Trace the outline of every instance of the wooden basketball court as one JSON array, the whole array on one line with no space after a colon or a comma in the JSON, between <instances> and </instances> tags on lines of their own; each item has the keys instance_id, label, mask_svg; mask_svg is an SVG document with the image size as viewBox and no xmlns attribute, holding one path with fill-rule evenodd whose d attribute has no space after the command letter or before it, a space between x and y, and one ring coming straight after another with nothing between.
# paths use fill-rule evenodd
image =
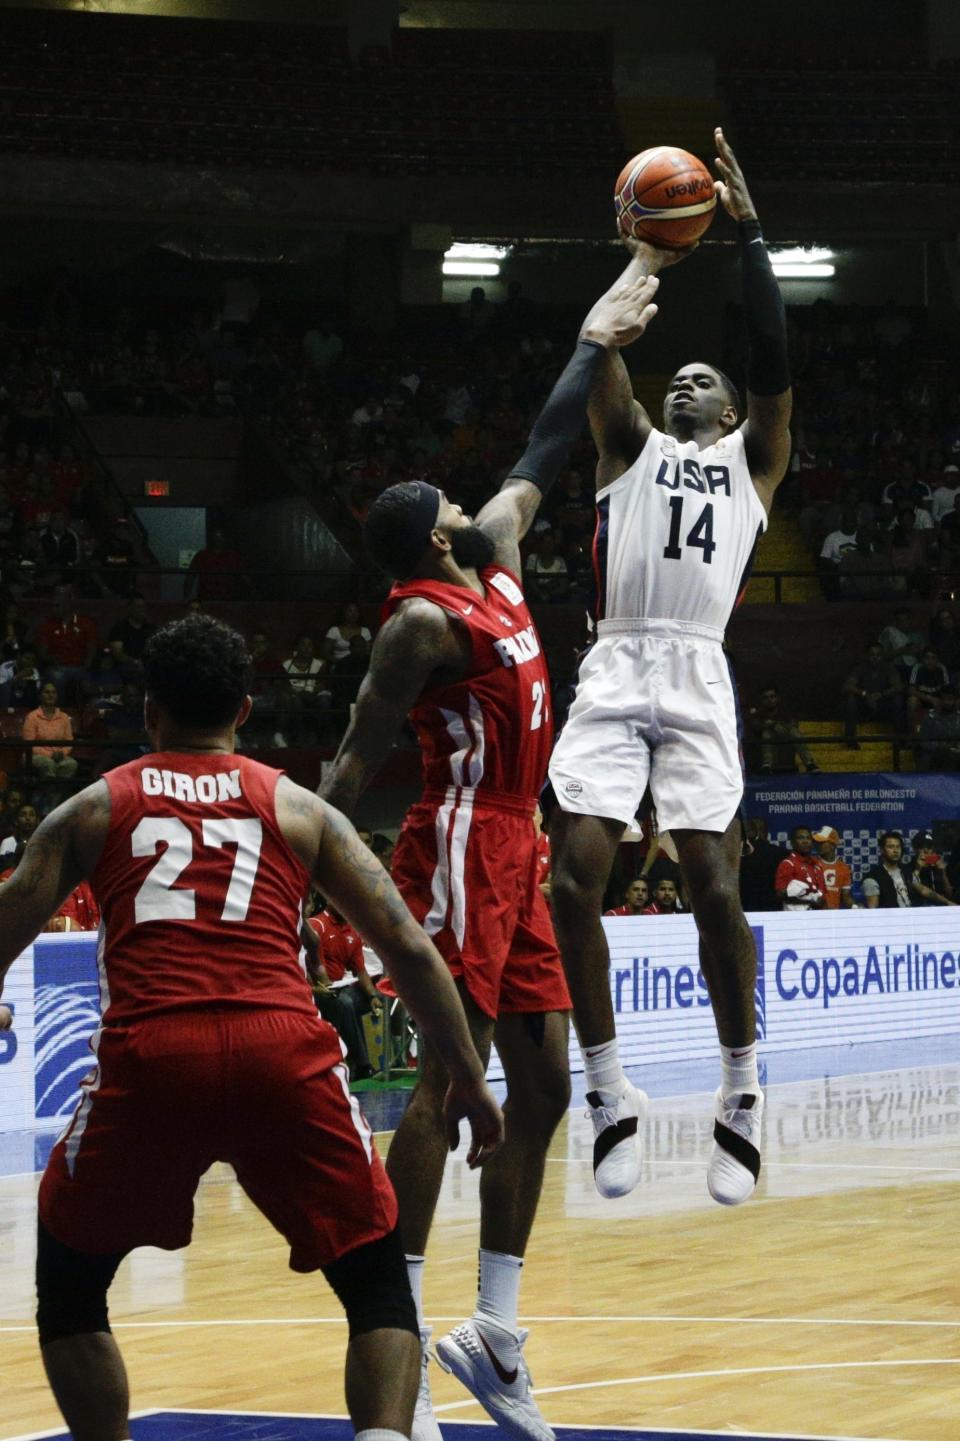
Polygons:
<instances>
[{"instance_id":1,"label":"wooden basketball court","mask_svg":"<svg viewBox=\"0 0 960 1441\"><path fill-rule=\"evenodd\" d=\"M960 1434L960 1312L957 1305L957 1201L960 1178L960 1065L943 1065L770 1085L764 1171L756 1199L729 1212L710 1202L704 1184L713 1118L708 1093L662 1098L650 1103L644 1182L630 1198L606 1203L592 1189L589 1124L572 1110L555 1141L521 1295L521 1320L531 1331L527 1352L542 1410L552 1424L731 1436L893 1438L899 1441L955 1441ZM138 1252L123 1265L112 1292L113 1323L129 1367L135 1409L343 1415L341 1381L345 1328L321 1278L297 1277L287 1270L285 1246L253 1209L224 1167L209 1173L199 1192L194 1246L186 1253ZM0 1439L63 1429L43 1377L32 1322L36 1176L0 1179L2 1393ZM451 1160L428 1258L424 1300L438 1335L472 1309L476 1270L477 1178ZM483 1413L452 1378L434 1370L433 1389L440 1421L482 1421Z\"/></svg>"}]
</instances>

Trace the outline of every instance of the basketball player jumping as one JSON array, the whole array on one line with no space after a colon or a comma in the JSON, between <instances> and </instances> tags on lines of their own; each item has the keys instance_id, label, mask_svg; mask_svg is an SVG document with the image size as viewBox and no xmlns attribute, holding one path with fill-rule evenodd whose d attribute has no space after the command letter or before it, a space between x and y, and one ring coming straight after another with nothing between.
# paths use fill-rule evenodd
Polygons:
<instances>
[{"instance_id":1,"label":"basketball player jumping","mask_svg":"<svg viewBox=\"0 0 960 1441\"><path fill-rule=\"evenodd\" d=\"M144 651L147 727L157 751L118 768L50 813L36 830L13 877L0 890L0 979L72 890L88 876L104 914L99 961L104 1015L92 1043L95 1061L73 1118L52 1153L40 1186L37 1266L38 1322L43 1361L58 1404L76 1441L127 1441L130 1435L127 1375L108 1323L107 1292L123 1256L141 1245L180 1249L190 1242L196 1185L214 1160L231 1162L243 1189L289 1243L292 1270L322 1271L344 1306L350 1329L346 1371L347 1406L360 1441L400 1441L409 1436L420 1376L419 1327L396 1225L397 1201L348 1087L341 1045L334 1029L318 1017L299 959L300 899L314 883L370 938L452 1079L445 1106L450 1137L464 1115L473 1128L469 1164L480 1164L501 1139L502 1118L485 1082L450 974L378 863L342 816L274 770L234 754L235 730L249 715L250 658L242 637L214 619L199 614L160 629Z\"/></svg>"},{"instance_id":2,"label":"basketball player jumping","mask_svg":"<svg viewBox=\"0 0 960 1441\"><path fill-rule=\"evenodd\" d=\"M639 1135L647 1098L627 1081L620 1066L608 979L609 953L600 918L602 898L616 850L649 782L660 823L675 842L700 937L700 960L718 1027L722 1075L707 1185L715 1200L732 1206L751 1196L759 1170L763 1097L758 1080L754 996L757 954L738 894L742 782L733 687L722 648L725 627L745 585L754 551L789 459L791 402L783 305L742 171L718 128L718 197L739 228L744 310L749 340L747 414L742 424L737 389L715 366L699 361L681 367L668 386L661 432L635 400L622 357L609 349L590 396L589 416L598 454L595 559L598 587L598 640L581 665L577 693L548 769L559 806L551 823L553 911L581 1045L595 1136L594 1165L597 1188L607 1197L627 1194L640 1177ZM656 252L631 241L633 274L640 280Z\"/></svg>"},{"instance_id":3,"label":"basketball player jumping","mask_svg":"<svg viewBox=\"0 0 960 1441\"><path fill-rule=\"evenodd\" d=\"M475 1314L437 1344L438 1358L469 1388L506 1432L525 1441L550 1441L553 1435L533 1401L517 1318L520 1272L542 1185L547 1148L568 1103L568 994L540 881L534 813L552 742L549 676L537 634L521 590L519 544L583 425L590 388L611 349L637 338L653 315L656 281L635 267L596 304L582 327L579 343L531 433L526 452L474 523L433 486L420 482L394 485L374 502L365 527L368 550L385 571L396 578L348 732L320 794L350 814L409 711L423 749L425 784L423 799L406 815L392 870L401 893L445 957L457 982L478 1053L485 1065L494 1039L507 1077L506 1142L482 1176L479 1293ZM447 1085L445 1060L427 1039L421 1077L390 1148L386 1169L398 1193L401 1231L420 1316L424 1254L446 1163L441 1101ZM431 1332L424 1325L422 1382L413 1441L442 1441L430 1400L426 1352Z\"/></svg>"}]
</instances>

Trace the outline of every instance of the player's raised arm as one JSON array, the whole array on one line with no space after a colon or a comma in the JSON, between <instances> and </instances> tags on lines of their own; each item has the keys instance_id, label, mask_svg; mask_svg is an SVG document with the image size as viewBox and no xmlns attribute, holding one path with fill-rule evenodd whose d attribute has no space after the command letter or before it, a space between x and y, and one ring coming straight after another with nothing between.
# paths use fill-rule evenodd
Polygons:
<instances>
[{"instance_id":1,"label":"player's raised arm","mask_svg":"<svg viewBox=\"0 0 960 1441\"><path fill-rule=\"evenodd\" d=\"M41 823L28 841L21 860L10 879L0 887L0 991L3 977L13 962L36 938L72 891L90 874L97 860L109 822L110 810L109 792L105 782L99 781L55 808Z\"/></svg>"},{"instance_id":2,"label":"player's raised arm","mask_svg":"<svg viewBox=\"0 0 960 1441\"><path fill-rule=\"evenodd\" d=\"M473 1140L467 1159L471 1166L479 1165L503 1140L503 1117L484 1079L484 1069L475 1048L453 979L435 947L414 920L384 867L361 841L348 821L333 808L283 777L278 784L276 796L277 819L288 842L310 871L328 902L357 930L380 957L400 997L444 1065L451 1080L445 1108L450 1146L456 1148L458 1119L468 1119Z\"/></svg>"},{"instance_id":3,"label":"player's raised arm","mask_svg":"<svg viewBox=\"0 0 960 1441\"><path fill-rule=\"evenodd\" d=\"M636 460L652 428L651 420L643 406L635 399L631 380L619 346L607 347L595 370L588 403L588 416L592 436L598 452L597 479L602 484L618 477ZM622 236L623 243L631 253L631 260L611 291L601 299L587 317L581 334L590 333L596 312L619 287L638 283L688 256L696 246L670 251L664 250L632 237Z\"/></svg>"},{"instance_id":4,"label":"player's raised arm","mask_svg":"<svg viewBox=\"0 0 960 1441\"><path fill-rule=\"evenodd\" d=\"M722 179L715 184L720 200L729 215L737 221L740 240L744 314L749 346L747 384L747 419L742 428L751 477L763 503L769 511L775 491L787 470L790 453L789 425L792 409L792 394L789 377L785 312L782 297L766 249L756 211L737 160L719 127L714 131L718 152L716 164Z\"/></svg>"},{"instance_id":5,"label":"player's raised arm","mask_svg":"<svg viewBox=\"0 0 960 1441\"><path fill-rule=\"evenodd\" d=\"M318 789L319 796L350 816L358 799L396 737L405 718L434 672L462 662L463 656L454 633L441 609L432 602L411 597L383 624L374 641L368 671L361 684L354 711L329 773Z\"/></svg>"},{"instance_id":6,"label":"player's raised arm","mask_svg":"<svg viewBox=\"0 0 960 1441\"><path fill-rule=\"evenodd\" d=\"M497 494L480 510L475 522L497 543L496 562L520 574L519 543L531 524L541 500L563 469L582 427L595 380L608 355L633 341L643 332L658 310L653 302L658 282L653 272L632 261L621 277L595 304L584 322L574 353L553 388L531 432L526 449Z\"/></svg>"}]
</instances>

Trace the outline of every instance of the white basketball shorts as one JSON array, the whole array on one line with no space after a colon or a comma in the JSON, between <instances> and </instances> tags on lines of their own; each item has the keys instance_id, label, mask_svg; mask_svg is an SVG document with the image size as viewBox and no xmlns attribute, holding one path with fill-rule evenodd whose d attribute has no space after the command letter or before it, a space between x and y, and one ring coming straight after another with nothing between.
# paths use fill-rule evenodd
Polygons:
<instances>
[{"instance_id":1,"label":"white basketball shorts","mask_svg":"<svg viewBox=\"0 0 960 1441\"><path fill-rule=\"evenodd\" d=\"M582 662L576 695L549 764L549 774L559 805L566 811L631 822L649 781L660 830L692 829L723 833L741 805L743 784L733 687L718 629L679 621L644 620L600 621L597 641Z\"/></svg>"}]
</instances>

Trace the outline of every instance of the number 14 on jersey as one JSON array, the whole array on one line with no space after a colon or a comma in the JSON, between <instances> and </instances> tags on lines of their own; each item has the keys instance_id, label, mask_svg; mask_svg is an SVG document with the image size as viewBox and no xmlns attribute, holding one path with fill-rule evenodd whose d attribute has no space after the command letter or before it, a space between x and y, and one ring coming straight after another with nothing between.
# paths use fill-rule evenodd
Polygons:
<instances>
[{"instance_id":1,"label":"number 14 on jersey","mask_svg":"<svg viewBox=\"0 0 960 1441\"><path fill-rule=\"evenodd\" d=\"M710 564L717 545L713 538L713 502L707 502L696 517L684 540L685 546L700 549L703 563ZM682 559L681 535L684 523L684 505L686 497L679 495L669 496L670 518L670 527L668 541L663 552L664 558L675 560Z\"/></svg>"}]
</instances>

